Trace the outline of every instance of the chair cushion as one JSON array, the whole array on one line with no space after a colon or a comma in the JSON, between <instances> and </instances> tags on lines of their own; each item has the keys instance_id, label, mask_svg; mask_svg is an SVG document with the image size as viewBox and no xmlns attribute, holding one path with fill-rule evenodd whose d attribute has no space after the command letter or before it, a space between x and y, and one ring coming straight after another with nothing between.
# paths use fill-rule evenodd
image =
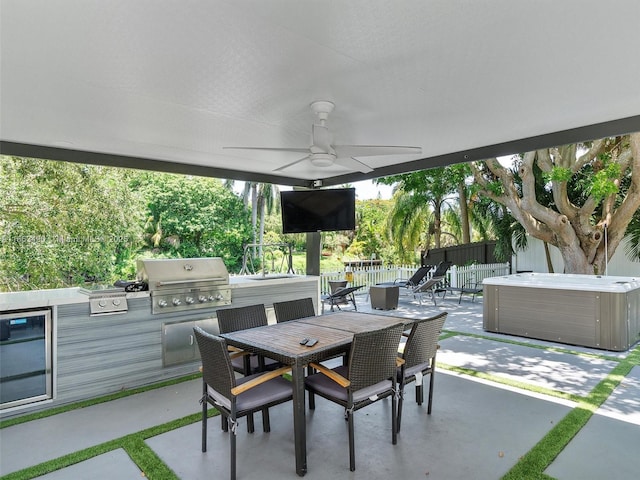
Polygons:
<instances>
[{"instance_id":1,"label":"chair cushion","mask_svg":"<svg viewBox=\"0 0 640 480\"><path fill-rule=\"evenodd\" d=\"M265 405L282 402L292 398L292 383L282 377L277 377L240 394L237 398L237 402L236 407L238 412L250 411ZM241 384L253 377L249 376L238 380L237 384Z\"/></svg>"},{"instance_id":2,"label":"chair cushion","mask_svg":"<svg viewBox=\"0 0 640 480\"><path fill-rule=\"evenodd\" d=\"M282 377L277 377L248 390L240 394L236 398L236 411L238 414L245 411L250 411L258 409L265 405L282 402L292 398L292 383ZM231 401L208 386L208 394L215 399L218 404L227 409L231 409ZM262 374L255 374L238 379L236 383L240 385Z\"/></svg>"},{"instance_id":3,"label":"chair cushion","mask_svg":"<svg viewBox=\"0 0 640 480\"><path fill-rule=\"evenodd\" d=\"M419 373L429 373L431 369L430 362L425 362L405 369L404 378L407 379L411 379L408 381L412 381L414 376ZM398 371L398 382L402 382L401 372L401 368L398 368L397 373Z\"/></svg>"},{"instance_id":4,"label":"chair cushion","mask_svg":"<svg viewBox=\"0 0 640 480\"><path fill-rule=\"evenodd\" d=\"M347 389L342 387L325 375L321 373L317 373L309 376L305 379L305 383L309 389L321 395L333 398L346 404L348 401ZM354 403L358 403L368 398L387 391L392 388L392 380L386 380L359 390L353 393L353 399ZM333 369L334 371L347 378L348 370L347 366L340 366Z\"/></svg>"}]
</instances>

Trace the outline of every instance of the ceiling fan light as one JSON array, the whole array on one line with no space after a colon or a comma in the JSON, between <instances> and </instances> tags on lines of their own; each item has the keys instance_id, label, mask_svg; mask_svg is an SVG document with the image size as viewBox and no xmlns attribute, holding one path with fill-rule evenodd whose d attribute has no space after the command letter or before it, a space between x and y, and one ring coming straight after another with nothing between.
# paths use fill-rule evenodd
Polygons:
<instances>
[{"instance_id":1,"label":"ceiling fan light","mask_svg":"<svg viewBox=\"0 0 640 480\"><path fill-rule=\"evenodd\" d=\"M327 167L332 166L335 162L336 157L333 155L325 153L315 153L311 155L310 161L314 166L319 167Z\"/></svg>"}]
</instances>

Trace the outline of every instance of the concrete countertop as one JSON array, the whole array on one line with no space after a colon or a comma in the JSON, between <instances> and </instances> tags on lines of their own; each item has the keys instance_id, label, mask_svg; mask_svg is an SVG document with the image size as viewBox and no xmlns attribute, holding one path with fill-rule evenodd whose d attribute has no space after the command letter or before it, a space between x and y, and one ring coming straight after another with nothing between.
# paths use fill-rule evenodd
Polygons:
<instances>
[{"instance_id":1,"label":"concrete countertop","mask_svg":"<svg viewBox=\"0 0 640 480\"><path fill-rule=\"evenodd\" d=\"M77 286L72 288L66 288L9 292L0 293L0 311L21 309L28 308L36 308L53 306L65 304L71 304L88 302L88 296L80 292Z\"/></svg>"},{"instance_id":2,"label":"concrete countertop","mask_svg":"<svg viewBox=\"0 0 640 480\"><path fill-rule=\"evenodd\" d=\"M72 287L68 288L50 289L12 292L0 292L0 312L5 311L46 307L71 304L84 303L89 301L89 297L86 293L82 293L80 287ZM259 275L245 276L230 276L230 285L231 289L257 286L263 284L282 284L299 282L301 280L319 280L318 276L292 275L274 275L263 276ZM126 299L149 297L149 291L127 293Z\"/></svg>"},{"instance_id":3,"label":"concrete countertop","mask_svg":"<svg viewBox=\"0 0 640 480\"><path fill-rule=\"evenodd\" d=\"M264 283L271 284L280 284L293 283L301 281L319 281L320 277L316 276L296 275L273 274L264 276L260 275L236 276L229 276L230 288L254 287Z\"/></svg>"},{"instance_id":4,"label":"concrete countertop","mask_svg":"<svg viewBox=\"0 0 640 480\"><path fill-rule=\"evenodd\" d=\"M0 312L12 310L38 308L72 304L89 303L89 296L78 287L68 287L70 288L49 289L13 292L0 292ZM143 292L133 292L125 294L127 299L140 298L149 297L149 291Z\"/></svg>"}]
</instances>

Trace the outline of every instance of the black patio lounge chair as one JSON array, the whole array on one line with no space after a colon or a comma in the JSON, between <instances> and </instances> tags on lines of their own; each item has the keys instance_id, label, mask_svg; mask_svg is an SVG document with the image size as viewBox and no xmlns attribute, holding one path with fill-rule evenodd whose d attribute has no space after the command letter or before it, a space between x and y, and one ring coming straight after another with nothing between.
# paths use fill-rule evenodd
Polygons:
<instances>
[{"instance_id":1,"label":"black patio lounge chair","mask_svg":"<svg viewBox=\"0 0 640 480\"><path fill-rule=\"evenodd\" d=\"M309 376L305 380L305 386L309 393L309 408L315 409L314 394L318 395L344 407L348 423L349 439L350 471L355 471L354 412L383 398L391 396L392 444L397 444L396 410L397 406L396 392L397 382L397 351L403 327L401 323L379 330L355 333L349 354L348 365L330 369L321 364L311 363L310 365L320 372Z\"/></svg>"},{"instance_id":2,"label":"black patio lounge chair","mask_svg":"<svg viewBox=\"0 0 640 480\"><path fill-rule=\"evenodd\" d=\"M348 304L349 302L353 304L355 310L357 311L357 309L354 292L363 287L363 285L358 286L348 287L343 287L336 289L336 291L330 294L322 296L322 313L324 313L324 307L327 302L330 306L330 310L334 312L334 306L341 310L340 305Z\"/></svg>"},{"instance_id":3,"label":"black patio lounge chair","mask_svg":"<svg viewBox=\"0 0 640 480\"><path fill-rule=\"evenodd\" d=\"M414 274L408 279L403 279L399 278L391 282L384 283L381 285L396 285L400 287L415 287L422 283L425 279L430 271L434 268L431 264L419 267Z\"/></svg>"},{"instance_id":4,"label":"black patio lounge chair","mask_svg":"<svg viewBox=\"0 0 640 480\"><path fill-rule=\"evenodd\" d=\"M441 261L437 266L431 277L431 278L438 277L444 277L447 272L449 269L453 264L453 262L449 261Z\"/></svg>"},{"instance_id":5,"label":"black patio lounge chair","mask_svg":"<svg viewBox=\"0 0 640 480\"><path fill-rule=\"evenodd\" d=\"M194 331L202 361L203 395L201 399L202 407L202 453L207 451L207 433L208 403L216 407L220 412L227 426L226 431L230 430L230 479L236 480L236 441L237 419L243 416L252 416L254 412L262 411L264 432L270 432L269 407L288 401L292 399L292 384L281 376L291 369L286 366L273 371L236 379L226 342L223 338L209 334L195 326Z\"/></svg>"},{"instance_id":6,"label":"black patio lounge chair","mask_svg":"<svg viewBox=\"0 0 640 480\"><path fill-rule=\"evenodd\" d=\"M463 284L462 287L454 287L447 285L445 289L445 294L443 298L446 296L446 292L459 293L459 299L458 303L461 304L462 297L466 294L471 295L472 302L474 302L477 295L481 294L483 291L483 286L482 282L471 281L471 282Z\"/></svg>"},{"instance_id":7,"label":"black patio lounge chair","mask_svg":"<svg viewBox=\"0 0 640 480\"><path fill-rule=\"evenodd\" d=\"M416 398L416 403L421 406L424 399L423 378L429 374L429 387L427 413L431 415L435 371L436 365L436 354L438 347L438 340L448 314L447 311L433 317L417 320L413 324L409 332L408 337L400 357L405 361L398 369L398 381L400 395L398 407L398 418L397 422L398 432L400 431L405 386L411 382L415 382Z\"/></svg>"},{"instance_id":8,"label":"black patio lounge chair","mask_svg":"<svg viewBox=\"0 0 640 480\"><path fill-rule=\"evenodd\" d=\"M329 280L328 283L330 290L329 294L330 293L335 293L335 291L341 288L347 287L349 281L345 280Z\"/></svg>"},{"instance_id":9,"label":"black patio lounge chair","mask_svg":"<svg viewBox=\"0 0 640 480\"><path fill-rule=\"evenodd\" d=\"M437 306L436 297L436 293L440 291L445 292L444 282L446 273L453 263L443 261L438 266L429 280L412 289L412 294L418 298L420 305L422 305L422 297L425 293L430 295L435 305Z\"/></svg>"}]
</instances>

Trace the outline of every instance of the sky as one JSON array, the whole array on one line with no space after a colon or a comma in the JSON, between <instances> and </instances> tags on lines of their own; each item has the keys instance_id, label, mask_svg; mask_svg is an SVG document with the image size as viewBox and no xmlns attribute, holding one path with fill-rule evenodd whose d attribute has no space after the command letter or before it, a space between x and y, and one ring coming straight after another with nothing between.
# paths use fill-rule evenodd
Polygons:
<instances>
[{"instance_id":1,"label":"sky","mask_svg":"<svg viewBox=\"0 0 640 480\"><path fill-rule=\"evenodd\" d=\"M356 195L358 200L376 199L380 193L380 199L390 199L392 196L392 186L387 185L375 184L371 179L358 182L353 182L352 186L356 188Z\"/></svg>"},{"instance_id":2,"label":"sky","mask_svg":"<svg viewBox=\"0 0 640 480\"><path fill-rule=\"evenodd\" d=\"M375 185L372 180L364 180L366 181L352 182L350 185L356 188L356 196L358 200L377 199L380 192L381 199L390 199L392 196L392 187L387 185ZM244 182L236 181L234 183L233 190L237 193L242 193L244 186ZM279 190L282 191L291 190L292 187L286 186L278 186Z\"/></svg>"}]
</instances>

